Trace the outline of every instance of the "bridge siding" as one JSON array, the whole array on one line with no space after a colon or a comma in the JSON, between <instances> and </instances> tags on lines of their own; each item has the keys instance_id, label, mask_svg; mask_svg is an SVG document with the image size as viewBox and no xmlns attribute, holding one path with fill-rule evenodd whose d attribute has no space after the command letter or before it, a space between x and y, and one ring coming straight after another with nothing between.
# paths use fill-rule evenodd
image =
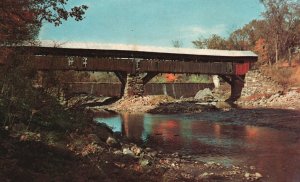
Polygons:
<instances>
[{"instance_id":1,"label":"bridge siding","mask_svg":"<svg viewBox=\"0 0 300 182\"><path fill-rule=\"evenodd\" d=\"M33 56L34 64L38 70L67 70L90 71L121 71L129 73L144 72L171 73L177 73L200 74L214 74L231 75L235 74L234 63L230 62L201 62L191 61L187 62L183 61L165 60L147 60L125 59L101 58L87 58L87 66L84 65L84 58L76 57L73 58L74 61L72 65L69 65L69 58L60 56L38 56L34 57Z\"/></svg>"},{"instance_id":2,"label":"bridge siding","mask_svg":"<svg viewBox=\"0 0 300 182\"><path fill-rule=\"evenodd\" d=\"M234 65L235 69L235 74L238 75L245 75L248 71L249 70L251 65L250 64L249 62L246 62L242 63L236 63L234 64L235 66Z\"/></svg>"},{"instance_id":3,"label":"bridge siding","mask_svg":"<svg viewBox=\"0 0 300 182\"><path fill-rule=\"evenodd\" d=\"M44 56L35 56L37 57L33 58L34 62L34 66L39 70L68 70L89 71L123 71L131 73L136 71L135 70L134 62L130 60L126 59L118 60L106 58L88 58L87 60L87 64L85 67L83 58L76 57L72 59L74 59L74 63L71 65L69 65L69 58L67 57L62 57L54 56L56 57Z\"/></svg>"}]
</instances>

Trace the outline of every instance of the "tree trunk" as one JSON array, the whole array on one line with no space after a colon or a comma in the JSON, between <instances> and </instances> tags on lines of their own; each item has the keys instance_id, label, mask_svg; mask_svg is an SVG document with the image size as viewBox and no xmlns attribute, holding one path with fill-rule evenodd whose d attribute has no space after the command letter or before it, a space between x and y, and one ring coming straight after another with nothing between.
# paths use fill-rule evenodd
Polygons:
<instances>
[{"instance_id":1,"label":"tree trunk","mask_svg":"<svg viewBox=\"0 0 300 182\"><path fill-rule=\"evenodd\" d=\"M279 37L277 33L276 37L275 48L276 49L275 52L275 63L277 63L279 58L278 53L279 52L278 49L279 45L278 47L278 41Z\"/></svg>"},{"instance_id":2,"label":"tree trunk","mask_svg":"<svg viewBox=\"0 0 300 182\"><path fill-rule=\"evenodd\" d=\"M288 59L289 67L293 66L292 65L292 57L291 48L289 48L288 51L289 56Z\"/></svg>"}]
</instances>

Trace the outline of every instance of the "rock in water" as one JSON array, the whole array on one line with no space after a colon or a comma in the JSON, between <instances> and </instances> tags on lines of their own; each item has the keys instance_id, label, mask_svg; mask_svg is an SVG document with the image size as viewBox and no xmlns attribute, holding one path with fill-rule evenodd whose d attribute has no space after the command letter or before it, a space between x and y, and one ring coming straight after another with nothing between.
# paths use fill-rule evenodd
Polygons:
<instances>
[{"instance_id":1,"label":"rock in water","mask_svg":"<svg viewBox=\"0 0 300 182\"><path fill-rule=\"evenodd\" d=\"M120 145L116 139L112 137L109 136L106 141L107 145L109 145L111 147L118 147Z\"/></svg>"},{"instance_id":2,"label":"rock in water","mask_svg":"<svg viewBox=\"0 0 300 182\"><path fill-rule=\"evenodd\" d=\"M125 155L129 155L135 157L135 155L130 149L126 148L123 149L123 154Z\"/></svg>"},{"instance_id":3,"label":"rock in water","mask_svg":"<svg viewBox=\"0 0 300 182\"><path fill-rule=\"evenodd\" d=\"M213 100L214 98L214 97L211 90L208 88L206 88L203 90L198 91L194 98L194 99L198 100L205 101Z\"/></svg>"},{"instance_id":4,"label":"rock in water","mask_svg":"<svg viewBox=\"0 0 300 182\"><path fill-rule=\"evenodd\" d=\"M137 155L137 156L141 154L142 150L141 148L136 146L137 145L135 145L131 147L131 151L136 155Z\"/></svg>"},{"instance_id":5,"label":"rock in water","mask_svg":"<svg viewBox=\"0 0 300 182\"><path fill-rule=\"evenodd\" d=\"M256 179L262 178L263 177L260 173L256 172L255 175Z\"/></svg>"},{"instance_id":6,"label":"rock in water","mask_svg":"<svg viewBox=\"0 0 300 182\"><path fill-rule=\"evenodd\" d=\"M141 160L139 162L142 167L144 167L148 165L149 164L149 160L145 159Z\"/></svg>"},{"instance_id":7,"label":"rock in water","mask_svg":"<svg viewBox=\"0 0 300 182\"><path fill-rule=\"evenodd\" d=\"M253 174L246 172L244 176L247 180L253 180L251 181L256 180L257 180L263 177L260 173L257 172Z\"/></svg>"},{"instance_id":8,"label":"rock in water","mask_svg":"<svg viewBox=\"0 0 300 182\"><path fill-rule=\"evenodd\" d=\"M246 172L244 176L246 179L250 178L250 173Z\"/></svg>"}]
</instances>

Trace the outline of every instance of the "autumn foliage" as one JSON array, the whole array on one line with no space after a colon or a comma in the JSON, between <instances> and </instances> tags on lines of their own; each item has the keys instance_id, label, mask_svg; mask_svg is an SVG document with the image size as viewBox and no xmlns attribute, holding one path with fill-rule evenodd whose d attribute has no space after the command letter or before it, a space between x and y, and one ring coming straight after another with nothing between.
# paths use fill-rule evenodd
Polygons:
<instances>
[{"instance_id":1,"label":"autumn foliage","mask_svg":"<svg viewBox=\"0 0 300 182\"><path fill-rule=\"evenodd\" d=\"M56 26L60 25L63 21L71 17L78 21L83 19L84 12L88 7L84 5L80 6L76 6L70 9L65 8L67 4L68 0L1 0L0 5L0 45L6 45L6 46L24 43L25 42L31 42L37 39L38 34L43 22L48 22L52 23ZM1 47L0 52L0 63L3 63L7 61L9 54L13 51L10 49Z\"/></svg>"},{"instance_id":2,"label":"autumn foliage","mask_svg":"<svg viewBox=\"0 0 300 182\"><path fill-rule=\"evenodd\" d=\"M165 74L165 79L166 77L167 82L175 82L177 78L175 74Z\"/></svg>"},{"instance_id":3,"label":"autumn foliage","mask_svg":"<svg viewBox=\"0 0 300 182\"><path fill-rule=\"evenodd\" d=\"M254 49L254 50L259 56L259 60L257 61L261 64L265 64L269 59L267 48L267 44L265 40L266 39L260 38L256 41L256 43Z\"/></svg>"},{"instance_id":4,"label":"autumn foliage","mask_svg":"<svg viewBox=\"0 0 300 182\"><path fill-rule=\"evenodd\" d=\"M0 5L0 44L11 44L20 43L24 41L34 40L38 34L40 28L43 22L48 22L52 23L56 26L60 25L64 19L65 21L70 17L76 20L83 20L84 11L88 7L84 5L80 6L76 6L68 10L64 7L67 5L68 0L1 0Z\"/></svg>"}]
</instances>

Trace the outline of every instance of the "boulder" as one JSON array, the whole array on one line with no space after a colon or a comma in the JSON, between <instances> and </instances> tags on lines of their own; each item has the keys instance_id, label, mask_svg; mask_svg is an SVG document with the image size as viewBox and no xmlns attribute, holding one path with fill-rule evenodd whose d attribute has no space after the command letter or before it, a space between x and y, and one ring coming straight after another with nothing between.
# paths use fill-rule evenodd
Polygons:
<instances>
[{"instance_id":1,"label":"boulder","mask_svg":"<svg viewBox=\"0 0 300 182\"><path fill-rule=\"evenodd\" d=\"M198 91L194 98L194 99L204 101L213 101L214 99L214 97L211 90L208 88L206 88L203 90Z\"/></svg>"},{"instance_id":2,"label":"boulder","mask_svg":"<svg viewBox=\"0 0 300 182\"><path fill-rule=\"evenodd\" d=\"M110 136L109 136L106 141L107 145L111 147L119 147L120 145L118 141L114 138Z\"/></svg>"},{"instance_id":3,"label":"boulder","mask_svg":"<svg viewBox=\"0 0 300 182\"><path fill-rule=\"evenodd\" d=\"M134 157L135 157L135 155L130 149L126 148L123 149L123 153L124 155L128 155Z\"/></svg>"}]
</instances>

